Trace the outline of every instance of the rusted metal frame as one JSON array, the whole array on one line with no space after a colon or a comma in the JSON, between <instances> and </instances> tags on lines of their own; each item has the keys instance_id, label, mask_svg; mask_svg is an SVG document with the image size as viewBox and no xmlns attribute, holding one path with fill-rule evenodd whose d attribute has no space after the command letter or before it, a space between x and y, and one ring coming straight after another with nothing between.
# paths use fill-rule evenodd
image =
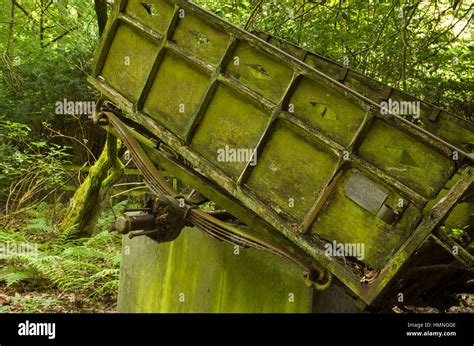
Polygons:
<instances>
[{"instance_id":1,"label":"rusted metal frame","mask_svg":"<svg viewBox=\"0 0 474 346\"><path fill-rule=\"evenodd\" d=\"M199 155L190 150L183 142L148 116L142 112L137 112L137 116L133 116L133 110L129 101L126 117L130 117L142 126L147 126L158 138L162 139L164 143L175 149L184 158L193 165L198 165L203 174L216 183L227 193L231 195L235 198L235 191L241 190L241 195L238 196L239 202L247 208L258 214L259 210L264 211L263 215L258 217L273 228L279 231L281 235L292 241L292 243L301 248L301 251L306 252L315 261L328 268L331 272L366 303L370 303L365 298L366 285L362 285L352 272L343 265L333 258L326 256L322 247L314 247L314 240L303 236L296 236L290 226L284 223L279 215L264 203L254 196L252 192L247 189L245 185L238 189L236 183L211 163ZM99 83L98 88L102 91ZM254 206L258 207L256 210Z\"/></svg>"},{"instance_id":2,"label":"rusted metal frame","mask_svg":"<svg viewBox=\"0 0 474 346\"><path fill-rule=\"evenodd\" d=\"M297 81L302 76L295 73L288 89L281 101L279 105L274 106L271 102L260 95L254 92L238 81L221 74L231 56L232 51L236 44L235 38L230 43L222 61L214 71L211 71L212 66L186 52L173 43L168 41L161 41L167 46L175 52L178 52L180 56L184 57L193 62L207 72L213 73L214 77L198 112L198 116L196 117L191 130L186 138L185 142L189 144L195 131L207 108L208 104L212 97L217 85L215 82L216 79L238 91L241 93L259 101L267 110L274 107L274 110L267 128L257 147L257 152L261 150L266 140L261 140L267 137L268 130L280 113L283 102L289 101L291 95L288 91L296 88ZM238 180L238 184L242 184L249 176L252 167L247 163L246 167ZM308 218L304 221L302 229L306 230L311 225ZM335 143L327 139L326 144L335 147ZM342 162L338 166L334 175L336 175ZM148 78L148 83L154 79ZM312 132L306 131L311 135L313 136ZM146 96L146 91L141 94ZM316 201L317 205L322 201ZM151 73L152 76L156 71ZM157 61L161 60L157 57ZM138 109L142 108L139 105ZM317 216L314 214L313 218ZM167 32L172 32L168 30Z\"/></svg>"},{"instance_id":3,"label":"rusted metal frame","mask_svg":"<svg viewBox=\"0 0 474 346\"><path fill-rule=\"evenodd\" d=\"M310 246L308 249L308 244L302 244L303 246L301 247L311 253L314 253L315 251L315 249L312 249ZM352 273L349 273L349 277L352 277L352 279L349 279L347 278L342 281L346 281L346 279L353 283L354 282ZM346 274L342 274L341 272L341 275L345 276L347 273L347 271L342 270L342 272L346 272ZM278 223L280 227L278 228L281 228L281 226L280 222L276 222ZM327 263L331 263L334 261L330 261ZM301 242L297 240L296 242L299 243ZM335 270L338 271L340 270ZM322 257L324 257L323 255ZM336 266L337 268L337 265Z\"/></svg>"},{"instance_id":4,"label":"rusted metal frame","mask_svg":"<svg viewBox=\"0 0 474 346\"><path fill-rule=\"evenodd\" d=\"M280 100L277 104L272 107L270 118L265 129L256 146L255 150L256 154L260 156L263 151L271 135L273 127L281 112L283 108L289 101L291 97L299 82L301 76L297 73L293 73L291 80L288 86ZM254 168L257 165L251 165L251 159L246 164L241 174L237 180L237 184L241 185L245 184Z\"/></svg>"},{"instance_id":5,"label":"rusted metal frame","mask_svg":"<svg viewBox=\"0 0 474 346\"><path fill-rule=\"evenodd\" d=\"M260 101L266 109L272 107L272 103L264 98L262 98L259 94L254 92L246 87L240 82L236 80L229 78L224 77L226 76L220 76L221 81L226 84L233 87L240 92ZM190 131L191 135L187 137L187 143L189 143L192 136L198 124L200 119L197 119L193 125L193 131ZM202 66L207 63L201 61L197 58L193 58L192 61L199 61L198 65ZM207 108L206 102L206 98L205 98L200 108L204 109ZM239 183L242 183L243 179L240 178L245 178L247 168L244 172L245 174L239 178ZM215 90L216 85L211 84L209 91ZM207 100L209 101L213 93L207 93ZM231 49L228 49L225 56L229 56L230 58ZM185 56L189 58L190 54L185 54L182 51L180 55ZM224 69L225 64L220 63L220 70ZM172 34L171 30L168 30L168 37ZM173 49L175 52L177 47L174 43ZM232 45L232 41L228 48L233 45L235 46L235 40ZM148 83L153 80L152 78L148 78ZM176 16L177 8L175 8L175 18ZM430 144L434 144L437 142L431 142L430 140ZM147 94L144 91L141 95ZM216 72L217 78L219 76ZM162 40L162 45L164 42ZM225 57L222 59L225 60ZM248 164L247 162L247 166L249 166ZM208 70L208 68L205 69Z\"/></svg>"},{"instance_id":6,"label":"rusted metal frame","mask_svg":"<svg viewBox=\"0 0 474 346\"><path fill-rule=\"evenodd\" d=\"M405 241L392 258L388 265L382 270L377 278L370 284L369 289L365 298L369 303L373 302L385 287L387 282L391 280L398 272L402 267L406 261L435 229L442 223L461 198L474 186L473 171L473 167L466 167L461 174L459 179L441 200L436 203L428 215L424 217L420 223L412 233Z\"/></svg>"},{"instance_id":7,"label":"rusted metal frame","mask_svg":"<svg viewBox=\"0 0 474 346\"><path fill-rule=\"evenodd\" d=\"M334 145L333 144L333 146L334 146Z\"/></svg>"},{"instance_id":8,"label":"rusted metal frame","mask_svg":"<svg viewBox=\"0 0 474 346\"><path fill-rule=\"evenodd\" d=\"M138 112L139 116L133 117L133 119L143 126L147 126L156 136L162 139L164 143L175 149L178 152L193 165L198 165L203 173L223 188L228 193L233 194L237 187L236 183L232 179L228 177L219 169L200 155L193 152L180 140L144 113ZM321 261L327 263L338 262L333 259L325 256L322 249L315 250L308 242L300 237L295 237L289 226L282 222L281 217L275 214L274 211L261 201L255 198L253 202L258 205L259 209L265 210L265 214L262 218L272 226L281 232L285 236L290 239L311 255L316 257L312 257L317 261ZM341 271L345 273L350 276L345 279L355 281L352 274L341 265ZM253 198L246 195L242 203L248 208L253 209L253 205L244 203ZM129 105L128 111L134 112ZM245 187L241 187L243 192ZM270 217L273 213L275 217ZM127 112L126 116L130 115ZM334 264L337 268L337 263Z\"/></svg>"},{"instance_id":9,"label":"rusted metal frame","mask_svg":"<svg viewBox=\"0 0 474 346\"><path fill-rule=\"evenodd\" d=\"M275 56L283 62L289 65L294 69L304 74L310 75L314 77L319 77L324 79L334 86L354 96L362 102L376 107L381 109L381 105L373 100L350 88L322 72L308 65L280 49L273 46L256 36L241 29L233 24L223 20L215 14L200 7L187 0L172 0L172 2L181 5L184 10L188 10L192 12L207 21L224 28L225 30L246 41L252 46L259 48L273 56ZM456 151L461 155L465 157L470 161L474 161L474 154L468 153L461 149L447 142L421 127L411 122L403 117L388 110L389 114L387 116L392 117L398 122L404 123L449 148Z\"/></svg>"}]
</instances>

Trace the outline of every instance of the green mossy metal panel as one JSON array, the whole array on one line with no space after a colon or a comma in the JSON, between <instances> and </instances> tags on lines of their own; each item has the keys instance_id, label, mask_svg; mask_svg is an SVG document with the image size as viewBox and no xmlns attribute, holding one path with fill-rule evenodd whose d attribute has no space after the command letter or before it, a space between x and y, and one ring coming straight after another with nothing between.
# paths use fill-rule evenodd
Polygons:
<instances>
[{"instance_id":1,"label":"green mossy metal panel","mask_svg":"<svg viewBox=\"0 0 474 346\"><path fill-rule=\"evenodd\" d=\"M358 92L372 100L378 103L382 100L389 98L398 102L412 101L419 102L420 108L419 118L417 119L416 124L455 146L464 147L468 152L472 152L472 145L474 145L474 122L470 121L443 110L440 113L434 120L431 116L440 109L419 99L412 95L391 87L358 72L337 62L326 57L306 50L282 39L263 32L257 32L256 34L263 39L311 66L331 77L338 80L345 75L345 77L342 83L351 89Z\"/></svg>"},{"instance_id":2,"label":"green mossy metal panel","mask_svg":"<svg viewBox=\"0 0 474 346\"><path fill-rule=\"evenodd\" d=\"M346 146L351 142L362 123L366 112L355 104L345 100L342 94L322 84L303 78L296 89L290 101L293 106L295 115L334 140L342 145Z\"/></svg>"},{"instance_id":3,"label":"green mossy metal panel","mask_svg":"<svg viewBox=\"0 0 474 346\"><path fill-rule=\"evenodd\" d=\"M293 74L291 69L267 54L249 45L247 42L244 41L239 43L233 54L233 58L229 62L226 71L226 73L239 80L253 90L257 92L275 103L279 102L288 87Z\"/></svg>"},{"instance_id":4,"label":"green mossy metal panel","mask_svg":"<svg viewBox=\"0 0 474 346\"><path fill-rule=\"evenodd\" d=\"M218 150L225 150L226 147L233 150L242 149L247 149L251 150L255 149L259 139L263 134L270 116L249 99L228 87L224 85L220 84L217 89L211 102L195 134L191 143L191 147L198 151L205 158L214 164L232 177L237 178L241 173L246 165L246 161L234 160L219 161Z\"/></svg>"},{"instance_id":5,"label":"green mossy metal panel","mask_svg":"<svg viewBox=\"0 0 474 346\"><path fill-rule=\"evenodd\" d=\"M339 158L331 152L327 146L310 141L284 121L278 121L268 143L258 159L258 164L252 173L247 183L255 194L270 204L275 211L283 210L301 222L304 216L315 200L325 183L331 178Z\"/></svg>"},{"instance_id":6,"label":"green mossy metal panel","mask_svg":"<svg viewBox=\"0 0 474 346\"><path fill-rule=\"evenodd\" d=\"M118 308L119 312L157 312L186 313L229 312L234 313L311 312L313 290L304 286L301 269L290 262L275 255L251 249L240 249L240 253L236 256L234 247L210 238L197 229L186 228L175 242L159 244L144 236L132 239L124 238Z\"/></svg>"},{"instance_id":7,"label":"green mossy metal panel","mask_svg":"<svg viewBox=\"0 0 474 346\"><path fill-rule=\"evenodd\" d=\"M436 199L437 194L459 167L453 163L452 147L406 124L401 117L382 115L377 105L316 70L186 1L168 0L174 5L173 18L166 20L166 31L159 35L153 31L153 21L147 22L150 9L130 8L123 12L124 1L118 3L96 61L93 83L124 110L123 116L145 127L187 164L181 168L200 174L222 194L222 199L234 197L250 213L286 237L315 260L320 262L357 295L370 304L428 233L423 227L437 227L427 216L414 232L414 224L419 221L420 209ZM383 186L388 195L381 208L396 209L396 200L403 196L407 206L393 225L387 225L375 215L376 204L355 203L361 199L346 197L347 166L359 169L377 184ZM361 285L360 277L347 271L342 260L324 256L321 240L345 242L366 242L367 255L364 264L383 270L377 282L366 286ZM219 150L258 149L256 168L241 159L219 160ZM338 79L346 70L339 66L335 71ZM192 188L206 190L202 182ZM414 239L415 243L407 244L404 239ZM308 233L299 234L295 229L304 230ZM130 62L129 66L123 64L126 57ZM380 90L371 86L365 91ZM180 105L184 105L184 113L180 113ZM372 212L363 209L369 205ZM230 213L239 213L229 208Z\"/></svg>"},{"instance_id":8,"label":"green mossy metal panel","mask_svg":"<svg viewBox=\"0 0 474 346\"><path fill-rule=\"evenodd\" d=\"M161 124L180 137L184 137L189 130L195 117L196 113L209 84L209 77L205 74L193 68L190 63L171 52L167 51L164 56L150 90L144 104L144 111L149 114Z\"/></svg>"},{"instance_id":9,"label":"green mossy metal panel","mask_svg":"<svg viewBox=\"0 0 474 346\"><path fill-rule=\"evenodd\" d=\"M412 205L405 206L400 218L395 225L390 225L379 219L377 215L359 205L348 197L346 191L348 183L353 175L363 174L367 178L377 184L389 194L383 202L392 209L397 211L397 205L402 197L392 189L366 174L362 173L357 169L350 168L344 172L335 189L329 197L323 209L311 229L310 234L320 237L330 242L335 241L342 244L350 243L355 244L364 244L365 251L364 262L374 269L380 269L385 266L396 249L404 242L415 226L421 215L420 211Z\"/></svg>"},{"instance_id":10,"label":"green mossy metal panel","mask_svg":"<svg viewBox=\"0 0 474 346\"><path fill-rule=\"evenodd\" d=\"M365 137L358 151L363 158L377 166L381 169L403 181L416 191L428 198L434 198L446 182L454 172L454 165L453 161L422 142L421 140L388 125L384 122L377 120L371 127L371 129Z\"/></svg>"},{"instance_id":11,"label":"green mossy metal panel","mask_svg":"<svg viewBox=\"0 0 474 346\"><path fill-rule=\"evenodd\" d=\"M179 23L173 34L172 41L185 49L190 51L203 60L214 65L219 63L227 49L227 47L230 41L230 36L224 32L216 28L195 16L186 16L186 12L182 12L184 16Z\"/></svg>"},{"instance_id":12,"label":"green mossy metal panel","mask_svg":"<svg viewBox=\"0 0 474 346\"><path fill-rule=\"evenodd\" d=\"M145 25L163 35L168 27L172 19L174 10L174 5L166 1L158 0L146 0L144 1L128 1L125 9L125 13L138 20Z\"/></svg>"},{"instance_id":13,"label":"green mossy metal panel","mask_svg":"<svg viewBox=\"0 0 474 346\"><path fill-rule=\"evenodd\" d=\"M119 92L132 102L137 101L146 82L154 61L156 60L158 52L158 46L146 38L139 35L129 25L121 24L118 28L108 54L102 70L100 74L108 84L113 86Z\"/></svg>"}]
</instances>

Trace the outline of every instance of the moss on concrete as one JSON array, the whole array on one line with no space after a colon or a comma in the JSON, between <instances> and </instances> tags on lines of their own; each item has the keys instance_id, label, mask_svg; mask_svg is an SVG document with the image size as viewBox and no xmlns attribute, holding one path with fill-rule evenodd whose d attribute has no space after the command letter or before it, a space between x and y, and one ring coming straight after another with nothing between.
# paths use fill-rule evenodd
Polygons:
<instances>
[{"instance_id":1,"label":"moss on concrete","mask_svg":"<svg viewBox=\"0 0 474 346\"><path fill-rule=\"evenodd\" d=\"M131 240L124 238L118 308L120 312L274 312L312 312L312 290L304 285L301 269L292 263L275 255L252 249L241 249L238 255L234 254L235 248L231 245L214 240L195 228L186 228L175 242L158 244L146 237L135 238Z\"/></svg>"}]
</instances>

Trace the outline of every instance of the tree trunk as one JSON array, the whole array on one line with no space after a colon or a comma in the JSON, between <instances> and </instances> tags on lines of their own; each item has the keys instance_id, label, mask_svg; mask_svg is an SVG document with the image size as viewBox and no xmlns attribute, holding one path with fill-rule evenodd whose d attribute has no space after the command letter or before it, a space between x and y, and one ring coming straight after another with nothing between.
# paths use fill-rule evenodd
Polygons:
<instances>
[{"instance_id":1,"label":"tree trunk","mask_svg":"<svg viewBox=\"0 0 474 346\"><path fill-rule=\"evenodd\" d=\"M107 22L108 17L107 12L107 4L106 0L94 0L95 10L98 22L99 34L101 37Z\"/></svg>"},{"instance_id":2,"label":"tree trunk","mask_svg":"<svg viewBox=\"0 0 474 346\"><path fill-rule=\"evenodd\" d=\"M107 139L104 149L96 163L91 168L87 177L75 193L71 201L71 207L62 223L61 228L66 229L77 226L77 236L89 236L93 234L97 220L102 212L105 208L113 186L123 175L124 167L118 158L117 152L121 145L119 140L111 134L107 134Z\"/></svg>"},{"instance_id":3,"label":"tree trunk","mask_svg":"<svg viewBox=\"0 0 474 346\"><path fill-rule=\"evenodd\" d=\"M14 52L14 36L15 16L14 18L15 12L15 0L11 0L10 5L11 3L9 28L7 42L7 46L6 53L10 64L13 61L14 57L13 58Z\"/></svg>"}]
</instances>

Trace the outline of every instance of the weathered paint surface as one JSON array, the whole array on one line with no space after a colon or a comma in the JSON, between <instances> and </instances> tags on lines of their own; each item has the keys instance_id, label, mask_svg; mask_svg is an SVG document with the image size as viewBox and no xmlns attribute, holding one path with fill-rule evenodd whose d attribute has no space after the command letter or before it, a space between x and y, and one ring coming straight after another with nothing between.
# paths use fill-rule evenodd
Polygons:
<instances>
[{"instance_id":1,"label":"weathered paint surface","mask_svg":"<svg viewBox=\"0 0 474 346\"><path fill-rule=\"evenodd\" d=\"M175 242L158 244L146 237L140 237L130 240L124 236L118 308L119 312L239 312L259 313L276 312L312 312L312 289L306 287L303 282L301 269L292 263L275 255L251 249L241 249L238 255L234 254L235 248L231 245L214 240L196 229L186 228Z\"/></svg>"}]
</instances>

